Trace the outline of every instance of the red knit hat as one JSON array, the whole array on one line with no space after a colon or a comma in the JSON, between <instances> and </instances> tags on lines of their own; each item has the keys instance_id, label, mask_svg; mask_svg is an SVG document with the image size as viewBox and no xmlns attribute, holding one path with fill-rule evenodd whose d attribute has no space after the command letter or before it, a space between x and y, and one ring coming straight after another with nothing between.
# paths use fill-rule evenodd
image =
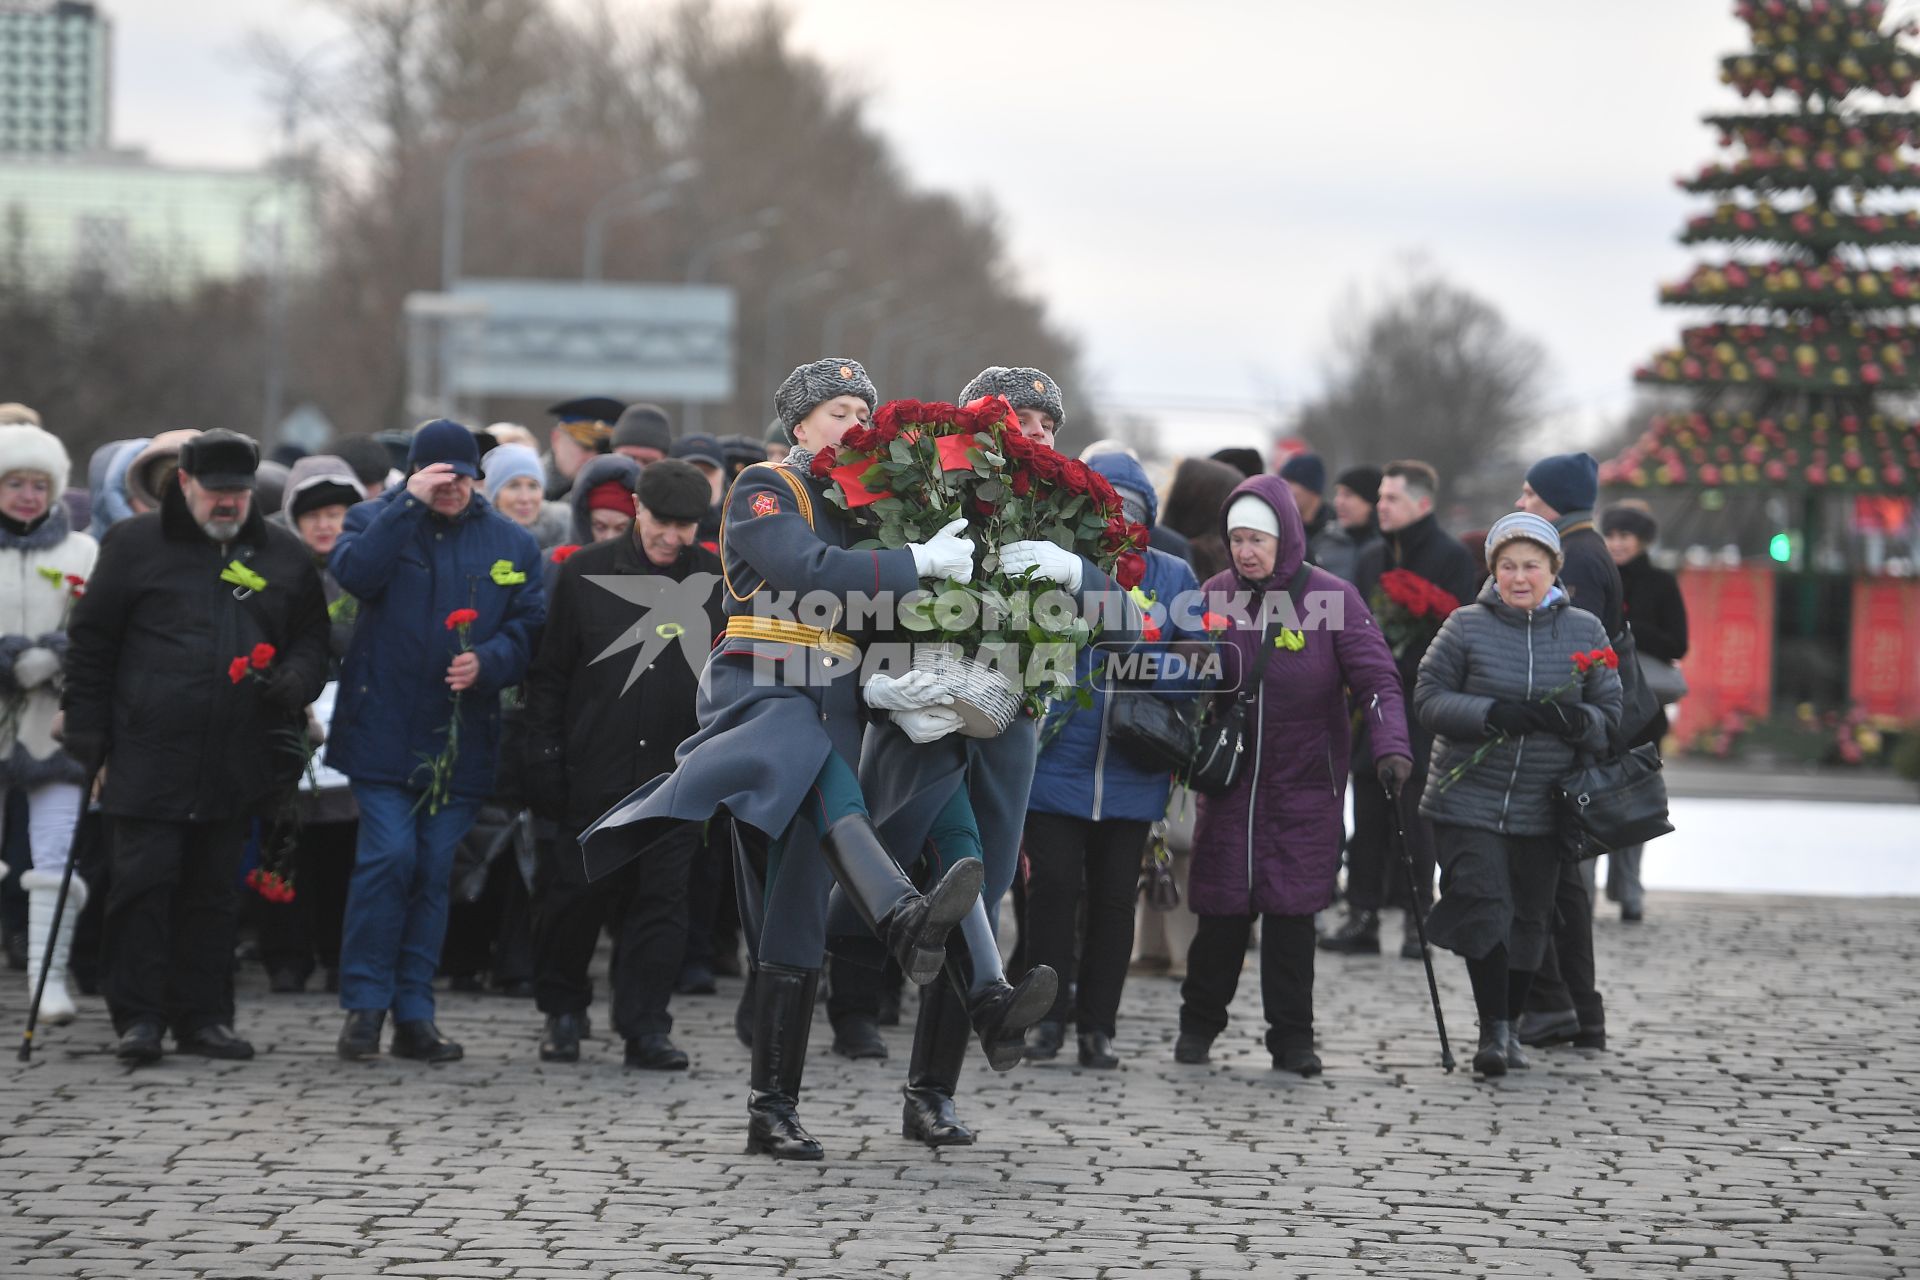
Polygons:
<instances>
[{"instance_id":1,"label":"red knit hat","mask_svg":"<svg viewBox=\"0 0 1920 1280\"><path fill-rule=\"evenodd\" d=\"M588 494L587 511L602 510L618 511L631 518L637 515L635 494L620 481L607 481L595 486Z\"/></svg>"}]
</instances>

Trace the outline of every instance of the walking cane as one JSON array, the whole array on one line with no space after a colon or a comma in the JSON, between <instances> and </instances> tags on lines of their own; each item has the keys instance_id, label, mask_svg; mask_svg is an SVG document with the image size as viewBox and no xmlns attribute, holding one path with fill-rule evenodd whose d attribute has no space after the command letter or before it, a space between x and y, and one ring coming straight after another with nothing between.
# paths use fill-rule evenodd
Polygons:
<instances>
[{"instance_id":1,"label":"walking cane","mask_svg":"<svg viewBox=\"0 0 1920 1280\"><path fill-rule=\"evenodd\" d=\"M1434 970L1427 942L1419 892L1401 814L1399 797L1389 792L1389 803L1393 814L1401 863L1405 874L1409 896L1408 911L1415 924L1441 1048L1441 1064L1444 1072L1451 1073L1456 1065L1450 1047Z\"/></svg>"},{"instance_id":2,"label":"walking cane","mask_svg":"<svg viewBox=\"0 0 1920 1280\"><path fill-rule=\"evenodd\" d=\"M30 1062L38 1017L75 869L77 847L81 828L92 800L94 776L89 776L82 788L83 804L69 841L66 864L57 895L50 929L39 975L35 986L17 1058L22 1063Z\"/></svg>"}]
</instances>

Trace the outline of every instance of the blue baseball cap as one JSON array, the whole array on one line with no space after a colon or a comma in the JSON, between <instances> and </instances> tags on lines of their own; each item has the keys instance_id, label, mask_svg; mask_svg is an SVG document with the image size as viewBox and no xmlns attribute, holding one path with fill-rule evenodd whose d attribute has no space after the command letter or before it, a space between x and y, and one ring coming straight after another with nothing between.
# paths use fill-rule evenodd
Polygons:
<instances>
[{"instance_id":1,"label":"blue baseball cap","mask_svg":"<svg viewBox=\"0 0 1920 1280\"><path fill-rule=\"evenodd\" d=\"M479 450L472 431L462 424L448 419L435 419L421 425L414 433L409 447L408 460L410 469L415 470L437 463L448 463L456 474L476 479L479 474Z\"/></svg>"}]
</instances>

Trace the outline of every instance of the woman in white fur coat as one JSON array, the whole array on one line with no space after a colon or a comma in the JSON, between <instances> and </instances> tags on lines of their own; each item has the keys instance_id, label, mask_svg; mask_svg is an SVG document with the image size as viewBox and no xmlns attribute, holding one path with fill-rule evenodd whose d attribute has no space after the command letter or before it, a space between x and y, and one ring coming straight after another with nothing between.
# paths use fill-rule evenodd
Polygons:
<instances>
[{"instance_id":1,"label":"woman in white fur coat","mask_svg":"<svg viewBox=\"0 0 1920 1280\"><path fill-rule=\"evenodd\" d=\"M98 548L92 537L71 530L61 497L69 479L70 457L58 438L35 425L0 426L0 805L16 787L28 795L31 866L20 879L29 896L29 993L37 982L52 926L55 902L83 801L84 770L61 749L55 735L67 645L66 627L74 601L91 574ZM86 885L76 876L59 926L41 1009L42 1021L61 1024L74 1018L75 1006L64 982L74 923L86 899Z\"/></svg>"}]
</instances>

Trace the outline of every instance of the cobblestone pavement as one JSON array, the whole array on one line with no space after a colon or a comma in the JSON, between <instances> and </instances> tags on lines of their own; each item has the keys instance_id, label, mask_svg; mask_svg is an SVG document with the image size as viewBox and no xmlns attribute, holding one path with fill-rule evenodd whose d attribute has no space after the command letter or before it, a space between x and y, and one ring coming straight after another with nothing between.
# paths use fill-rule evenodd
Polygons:
<instances>
[{"instance_id":1,"label":"cobblestone pavement","mask_svg":"<svg viewBox=\"0 0 1920 1280\"><path fill-rule=\"evenodd\" d=\"M1258 1040L1257 970L1250 968L1211 1067L1180 1067L1170 1060L1178 986L1162 977L1130 981L1115 1073L1031 1065L1005 1077L970 1069L961 1101L982 1142L935 1155L897 1135L907 1031L889 1031L892 1061L849 1063L828 1054L824 1014L815 1033L802 1115L829 1152L823 1164L790 1165L742 1155L745 1055L730 1036L735 985L677 1003L690 1074L626 1073L604 1032L575 1067L536 1062L537 1018L528 1003L496 997L446 996L440 1022L469 1049L464 1064L340 1063L330 1052L339 1021L330 996L269 997L255 973L243 978L241 1026L263 1053L246 1065L175 1056L131 1075L116 1064L98 1000L69 1028L47 1031L32 1067L0 1066L0 1276L940 1276L1586 1276L1875 1277L1920 1274L1920 901L1652 896L1646 925L1597 924L1613 1050L1538 1052L1533 1071L1492 1084L1441 1074L1420 965L1395 958L1321 959L1318 1010L1327 1075L1311 1082L1272 1073ZM1470 1046L1474 1023L1460 963L1442 956L1439 968L1455 1043ZM23 983L8 973L0 1013L17 1026Z\"/></svg>"}]
</instances>

